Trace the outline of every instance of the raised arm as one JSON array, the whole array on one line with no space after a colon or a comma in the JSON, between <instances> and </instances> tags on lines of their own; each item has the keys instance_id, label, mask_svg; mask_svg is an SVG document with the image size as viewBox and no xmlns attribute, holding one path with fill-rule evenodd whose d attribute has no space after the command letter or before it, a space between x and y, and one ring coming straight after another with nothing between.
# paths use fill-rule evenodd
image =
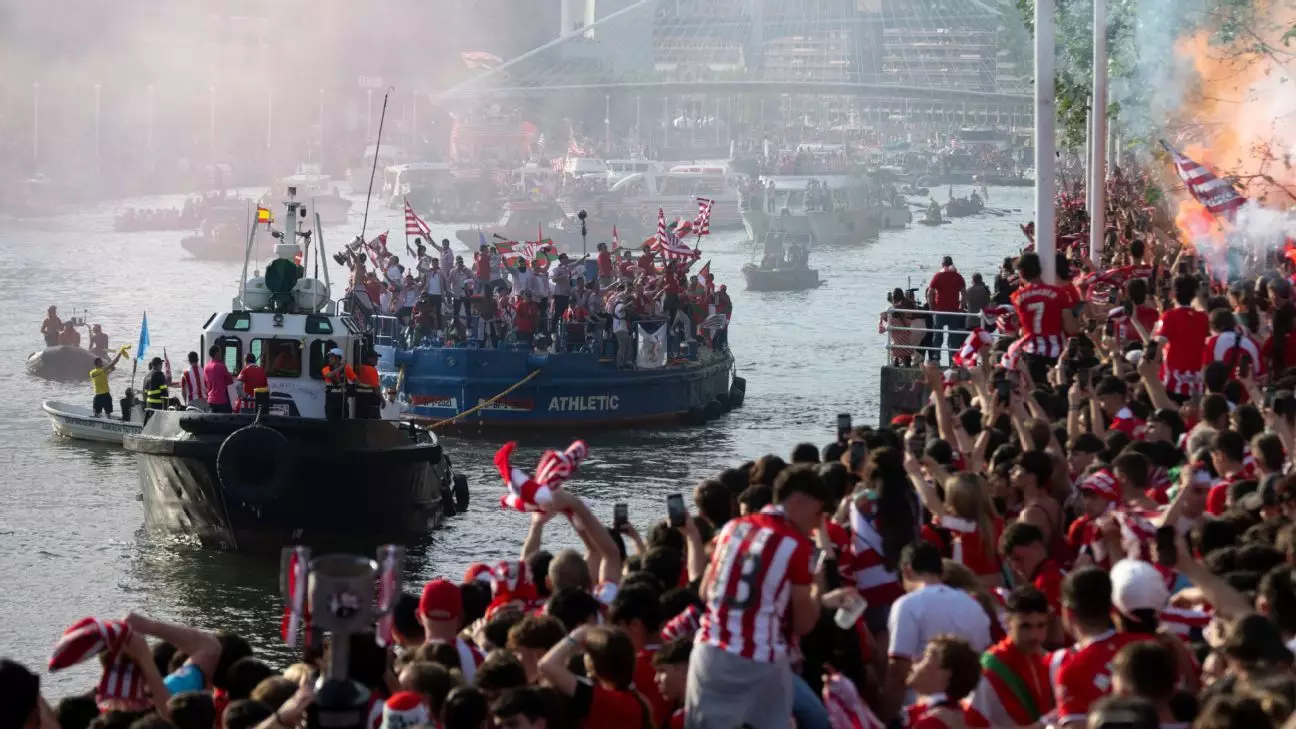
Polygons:
<instances>
[{"instance_id":1,"label":"raised arm","mask_svg":"<svg viewBox=\"0 0 1296 729\"><path fill-rule=\"evenodd\" d=\"M154 636L175 646L177 650L188 655L187 663L195 665L201 670L205 682L209 686L222 653L222 646L214 635L199 629L161 622L132 612L126 619L127 625L139 633Z\"/></svg>"}]
</instances>

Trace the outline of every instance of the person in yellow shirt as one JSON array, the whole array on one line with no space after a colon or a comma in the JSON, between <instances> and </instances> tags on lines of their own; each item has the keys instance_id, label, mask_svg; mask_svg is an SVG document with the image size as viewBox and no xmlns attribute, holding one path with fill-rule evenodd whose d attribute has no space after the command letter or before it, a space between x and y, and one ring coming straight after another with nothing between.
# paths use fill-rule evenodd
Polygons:
<instances>
[{"instance_id":1,"label":"person in yellow shirt","mask_svg":"<svg viewBox=\"0 0 1296 729\"><path fill-rule=\"evenodd\" d=\"M89 374L94 389L93 408L94 416L98 417L103 413L110 417L113 412L113 400L109 388L108 377L128 348L124 347L117 352L115 357L109 363L105 364L102 358L96 357L94 361L95 368L91 370Z\"/></svg>"}]
</instances>

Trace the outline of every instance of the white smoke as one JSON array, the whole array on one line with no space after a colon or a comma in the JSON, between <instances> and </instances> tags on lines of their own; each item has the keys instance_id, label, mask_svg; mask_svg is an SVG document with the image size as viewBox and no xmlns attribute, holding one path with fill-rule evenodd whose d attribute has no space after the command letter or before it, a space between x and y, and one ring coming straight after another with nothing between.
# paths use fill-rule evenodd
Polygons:
<instances>
[{"instance_id":1,"label":"white smoke","mask_svg":"<svg viewBox=\"0 0 1296 729\"><path fill-rule=\"evenodd\" d=\"M1264 207L1255 200L1250 200L1238 210L1233 231L1230 236L1235 243L1248 247L1278 250L1284 249L1287 239L1296 240L1296 211L1285 211Z\"/></svg>"}]
</instances>

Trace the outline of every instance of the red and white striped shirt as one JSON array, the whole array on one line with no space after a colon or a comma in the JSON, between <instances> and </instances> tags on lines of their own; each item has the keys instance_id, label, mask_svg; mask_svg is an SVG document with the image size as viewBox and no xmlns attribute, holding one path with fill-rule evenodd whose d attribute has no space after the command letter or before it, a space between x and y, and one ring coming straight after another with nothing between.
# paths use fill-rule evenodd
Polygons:
<instances>
[{"instance_id":1,"label":"red and white striped shirt","mask_svg":"<svg viewBox=\"0 0 1296 729\"><path fill-rule=\"evenodd\" d=\"M1011 299L1018 316L1023 344L1023 352L1043 357L1054 358L1059 357L1066 342L1066 334L1064 330L1064 312L1075 307L1081 301L1072 286L1056 286L1040 283L1028 283L1014 292Z\"/></svg>"},{"instance_id":2,"label":"red and white striped shirt","mask_svg":"<svg viewBox=\"0 0 1296 729\"><path fill-rule=\"evenodd\" d=\"M186 404L206 403L206 388L202 371L196 364L192 364L182 373L181 382L182 396Z\"/></svg>"},{"instance_id":3,"label":"red and white striped shirt","mask_svg":"<svg viewBox=\"0 0 1296 729\"><path fill-rule=\"evenodd\" d=\"M811 585L813 572L812 561L814 551L810 540L789 522L778 507L768 507L759 513L729 521L718 536L710 567L712 583L708 602L696 638L696 643L709 645L757 662L771 663L789 655L789 643L785 628L792 587Z\"/></svg>"},{"instance_id":4,"label":"red and white striped shirt","mask_svg":"<svg viewBox=\"0 0 1296 729\"><path fill-rule=\"evenodd\" d=\"M1231 376L1237 376L1244 355L1250 359L1253 375L1264 375L1264 363L1260 356L1259 348L1251 337L1238 331L1230 331L1214 335L1208 339L1202 364L1204 366L1216 361L1223 362L1230 367Z\"/></svg>"},{"instance_id":5,"label":"red and white striped shirt","mask_svg":"<svg viewBox=\"0 0 1296 729\"><path fill-rule=\"evenodd\" d=\"M850 507L850 519L853 538L852 544L851 567L856 588L869 605L890 605L906 593L897 573L886 568L882 538L871 521L865 518L853 502Z\"/></svg>"}]
</instances>

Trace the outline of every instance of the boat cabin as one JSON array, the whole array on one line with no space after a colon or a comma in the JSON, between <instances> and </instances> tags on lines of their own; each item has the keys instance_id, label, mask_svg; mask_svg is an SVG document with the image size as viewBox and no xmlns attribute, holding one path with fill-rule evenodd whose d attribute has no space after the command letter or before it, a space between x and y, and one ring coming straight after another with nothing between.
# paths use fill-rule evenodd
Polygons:
<instances>
[{"instance_id":1,"label":"boat cabin","mask_svg":"<svg viewBox=\"0 0 1296 729\"><path fill-rule=\"evenodd\" d=\"M220 349L219 357L233 376L237 377L250 353L265 371L269 382L272 414L321 418L325 416L323 371L329 350L340 347L345 354L345 362L355 368L361 363L367 342L349 318L325 313L293 314L236 310L212 314L204 325L198 348L205 363L209 347L216 346ZM235 383L236 392L232 402L241 396L241 383Z\"/></svg>"},{"instance_id":2,"label":"boat cabin","mask_svg":"<svg viewBox=\"0 0 1296 729\"><path fill-rule=\"evenodd\" d=\"M880 186L871 180L857 175L837 175L789 176L763 176L759 178L759 186L767 190L772 180L774 190L775 210L780 212L786 209L790 214L797 214L812 210L824 210L823 198L825 194L831 196L833 209L853 209L873 204L879 196ZM812 180L815 184L811 191Z\"/></svg>"},{"instance_id":3,"label":"boat cabin","mask_svg":"<svg viewBox=\"0 0 1296 729\"><path fill-rule=\"evenodd\" d=\"M691 172L678 172L658 173L648 172L630 174L613 185L609 190L630 197L679 197L684 198L705 197L714 199L734 192L726 176Z\"/></svg>"},{"instance_id":4,"label":"boat cabin","mask_svg":"<svg viewBox=\"0 0 1296 729\"><path fill-rule=\"evenodd\" d=\"M330 176L323 174L321 166L317 164L304 164L300 165L295 173L279 181L278 187L296 187L299 197L304 198L331 196L338 194L332 183Z\"/></svg>"},{"instance_id":5,"label":"boat cabin","mask_svg":"<svg viewBox=\"0 0 1296 729\"><path fill-rule=\"evenodd\" d=\"M575 177L582 177L588 175L605 176L609 171L609 166L603 161L595 158L570 156L566 159L563 170L565 174Z\"/></svg>"}]
</instances>

